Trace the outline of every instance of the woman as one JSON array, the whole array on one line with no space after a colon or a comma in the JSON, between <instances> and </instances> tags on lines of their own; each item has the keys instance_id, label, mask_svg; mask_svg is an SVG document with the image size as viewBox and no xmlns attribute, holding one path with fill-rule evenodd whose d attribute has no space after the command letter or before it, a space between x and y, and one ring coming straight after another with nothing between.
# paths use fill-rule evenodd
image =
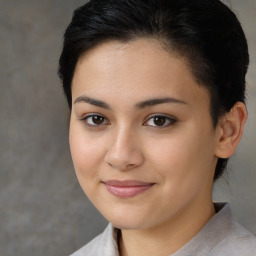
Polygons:
<instances>
[{"instance_id":1,"label":"woman","mask_svg":"<svg viewBox=\"0 0 256 256\"><path fill-rule=\"evenodd\" d=\"M233 12L218 0L92 0L75 11L73 18L65 33L63 50L60 60L59 72L71 111L70 122L70 145L72 158L78 179L85 193L95 206L110 223L105 232L72 255L100 256L173 255L177 256L198 255L256 255L256 239L251 233L240 226L232 217L228 204L213 204L212 199L213 182L222 174L229 158L234 152L241 138L247 115L245 104L245 77L249 61L247 43L239 22Z\"/></svg>"}]
</instances>

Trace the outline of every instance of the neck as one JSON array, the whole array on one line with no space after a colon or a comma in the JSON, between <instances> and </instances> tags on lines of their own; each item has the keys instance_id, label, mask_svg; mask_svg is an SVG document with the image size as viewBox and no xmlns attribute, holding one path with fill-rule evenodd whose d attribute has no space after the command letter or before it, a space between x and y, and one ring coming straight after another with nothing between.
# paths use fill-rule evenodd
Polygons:
<instances>
[{"instance_id":1,"label":"neck","mask_svg":"<svg viewBox=\"0 0 256 256\"><path fill-rule=\"evenodd\" d=\"M160 256L164 256L172 254L178 250L183 246L197 234L200 230L209 220L215 213L214 207L212 201L208 200L207 204L192 204L189 208L185 210L180 213L170 221L168 221L152 228L145 229L131 230L122 230L121 233L119 242L120 254L122 256L145 256L143 255L152 256L158 255Z\"/></svg>"}]
</instances>

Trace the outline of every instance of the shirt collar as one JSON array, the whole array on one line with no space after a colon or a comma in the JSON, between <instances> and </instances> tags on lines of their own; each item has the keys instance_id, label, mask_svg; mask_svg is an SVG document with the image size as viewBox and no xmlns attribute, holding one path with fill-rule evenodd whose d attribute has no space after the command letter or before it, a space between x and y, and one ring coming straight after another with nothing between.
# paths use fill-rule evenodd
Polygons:
<instances>
[{"instance_id":1,"label":"shirt collar","mask_svg":"<svg viewBox=\"0 0 256 256\"><path fill-rule=\"evenodd\" d=\"M232 218L231 211L230 207L228 203L214 203L216 213L196 235L192 239L176 252L171 256L178 256L191 255L192 252L194 256L198 254L195 253L205 251L205 253L210 252L213 247L220 241L226 237L228 233L231 229L233 223ZM116 228L111 224L109 224L103 233L100 240L99 245L97 252L97 256L119 256L118 247L118 237L120 233L120 230Z\"/></svg>"}]
</instances>

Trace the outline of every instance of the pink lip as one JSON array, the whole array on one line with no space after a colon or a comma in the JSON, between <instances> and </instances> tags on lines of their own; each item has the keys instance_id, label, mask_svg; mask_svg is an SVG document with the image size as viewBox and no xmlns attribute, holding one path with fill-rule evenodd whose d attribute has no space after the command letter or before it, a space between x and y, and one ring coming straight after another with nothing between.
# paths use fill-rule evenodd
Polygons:
<instances>
[{"instance_id":1,"label":"pink lip","mask_svg":"<svg viewBox=\"0 0 256 256\"><path fill-rule=\"evenodd\" d=\"M126 198L135 196L147 190L153 186L155 184L153 183L149 183L133 180L120 181L116 180L108 180L110 181L103 182L109 192L113 195L118 196L116 197Z\"/></svg>"}]
</instances>

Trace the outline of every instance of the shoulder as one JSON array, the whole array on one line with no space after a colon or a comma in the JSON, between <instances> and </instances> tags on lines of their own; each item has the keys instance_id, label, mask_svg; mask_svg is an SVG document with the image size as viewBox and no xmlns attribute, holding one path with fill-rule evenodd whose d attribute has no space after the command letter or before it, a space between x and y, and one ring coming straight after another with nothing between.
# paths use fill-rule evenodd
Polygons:
<instances>
[{"instance_id":1,"label":"shoulder","mask_svg":"<svg viewBox=\"0 0 256 256\"><path fill-rule=\"evenodd\" d=\"M108 256L118 256L118 252L117 237L118 230L114 228L111 224L109 224L102 234L99 235L92 240L84 246L70 256L103 256L101 255Z\"/></svg>"},{"instance_id":2,"label":"shoulder","mask_svg":"<svg viewBox=\"0 0 256 256\"><path fill-rule=\"evenodd\" d=\"M237 256L256 256L256 237L250 232L243 227L233 219L233 226L231 230L229 230L228 235L214 247L210 254L210 256L224 256L228 255Z\"/></svg>"},{"instance_id":3,"label":"shoulder","mask_svg":"<svg viewBox=\"0 0 256 256\"><path fill-rule=\"evenodd\" d=\"M192 239L172 256L189 256L187 255L196 256L225 256L229 255L236 256L256 256L256 239L254 235L240 225L232 215L230 206L226 203L214 203L216 213L208 222L199 232L196 236L192 238Z\"/></svg>"},{"instance_id":4,"label":"shoulder","mask_svg":"<svg viewBox=\"0 0 256 256\"><path fill-rule=\"evenodd\" d=\"M84 256L82 255L90 256L94 256L98 254L96 254L97 252L98 244L99 244L101 240L102 234L99 235L92 240L77 251L70 255L71 256Z\"/></svg>"}]
</instances>

